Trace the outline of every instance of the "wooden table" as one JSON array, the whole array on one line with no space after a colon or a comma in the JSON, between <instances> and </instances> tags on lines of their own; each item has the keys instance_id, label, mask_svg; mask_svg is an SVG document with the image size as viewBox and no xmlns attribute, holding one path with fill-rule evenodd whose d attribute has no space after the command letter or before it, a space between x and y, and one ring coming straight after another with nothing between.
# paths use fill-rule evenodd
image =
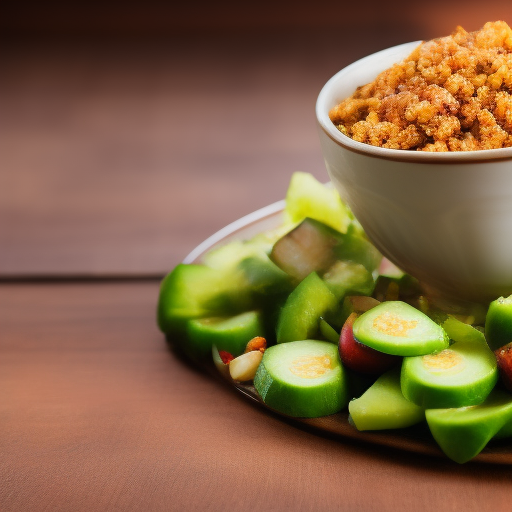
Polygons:
<instances>
[{"instance_id":1,"label":"wooden table","mask_svg":"<svg viewBox=\"0 0 512 512\"><path fill-rule=\"evenodd\" d=\"M287 34L242 35L139 41L40 43L17 41L2 50L2 85L0 94L0 511L191 510L283 511L510 510L512 467L470 463L461 467L445 459L431 458L346 440L333 440L294 426L253 405L235 391L188 366L171 352L154 321L159 279L205 237L240 216L283 197L291 172L303 169L326 181L314 120L314 101L323 82L343 65L371 51L410 39L409 34L388 33L384 40L338 50L339 34L291 32Z\"/></svg>"}]
</instances>

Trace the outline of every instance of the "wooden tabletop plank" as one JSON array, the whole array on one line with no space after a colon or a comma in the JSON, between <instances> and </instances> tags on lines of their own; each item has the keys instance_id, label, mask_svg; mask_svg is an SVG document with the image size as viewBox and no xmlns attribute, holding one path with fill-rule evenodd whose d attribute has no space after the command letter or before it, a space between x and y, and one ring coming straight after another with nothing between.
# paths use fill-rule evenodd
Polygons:
<instances>
[{"instance_id":1,"label":"wooden tabletop plank","mask_svg":"<svg viewBox=\"0 0 512 512\"><path fill-rule=\"evenodd\" d=\"M329 439L298 428L257 407L224 384L198 372L175 357L155 327L154 312L158 288L156 283L2 285L0 289L0 482L0 511L17 511L202 510L273 511L294 510L429 511L461 510L476 512L509 509L512 467L471 463L461 466L447 460L430 458L348 441Z\"/></svg>"}]
</instances>

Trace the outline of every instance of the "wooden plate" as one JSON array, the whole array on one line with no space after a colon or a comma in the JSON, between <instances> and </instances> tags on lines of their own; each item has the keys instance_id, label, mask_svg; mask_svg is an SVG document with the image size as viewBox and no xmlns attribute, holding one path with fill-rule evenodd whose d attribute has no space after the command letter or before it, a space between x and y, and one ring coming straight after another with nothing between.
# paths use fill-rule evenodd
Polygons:
<instances>
[{"instance_id":1,"label":"wooden plate","mask_svg":"<svg viewBox=\"0 0 512 512\"><path fill-rule=\"evenodd\" d=\"M349 423L348 412L344 411L333 415L317 418L292 418L268 407L261 400L254 387L249 385L232 382L228 384L233 386L249 400L295 424L310 427L320 434L324 433L329 436L356 440L430 456L445 457L433 439L425 423L405 429L396 430L360 432ZM183 262L188 264L195 263L200 263L204 254L215 247L219 246L236 239L248 239L261 232L279 227L283 221L284 201L279 201L239 219L219 231L204 241L187 256ZM512 443L509 439L500 441L493 441L477 456L471 461L499 464L512 464ZM215 376L216 369L213 366L207 369Z\"/></svg>"}]
</instances>

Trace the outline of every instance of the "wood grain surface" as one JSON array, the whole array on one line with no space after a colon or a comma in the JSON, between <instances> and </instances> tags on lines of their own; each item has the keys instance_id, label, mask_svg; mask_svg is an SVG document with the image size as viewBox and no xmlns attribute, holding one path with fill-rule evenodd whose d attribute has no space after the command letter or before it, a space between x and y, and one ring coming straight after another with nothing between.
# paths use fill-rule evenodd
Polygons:
<instances>
[{"instance_id":1,"label":"wood grain surface","mask_svg":"<svg viewBox=\"0 0 512 512\"><path fill-rule=\"evenodd\" d=\"M95 284L29 284L3 285L0 290L0 427L0 511L54 511L166 510L309 511L427 511L464 510L470 512L509 510L512 467L470 463L461 467L449 461L415 455L350 441L337 441L297 428L253 405L230 388L194 370L170 352L162 335L155 328L154 313L158 288L157 283Z\"/></svg>"}]
</instances>

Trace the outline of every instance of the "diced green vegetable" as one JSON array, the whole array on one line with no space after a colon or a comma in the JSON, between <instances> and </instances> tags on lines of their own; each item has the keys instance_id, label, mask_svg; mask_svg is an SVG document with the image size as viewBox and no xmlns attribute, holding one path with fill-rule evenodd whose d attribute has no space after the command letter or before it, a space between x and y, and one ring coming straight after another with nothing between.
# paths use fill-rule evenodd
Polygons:
<instances>
[{"instance_id":1,"label":"diced green vegetable","mask_svg":"<svg viewBox=\"0 0 512 512\"><path fill-rule=\"evenodd\" d=\"M375 286L375 282L372 275L362 264L349 261L338 261L331 266L331 268L323 275L323 279L329 288L340 301L346 295L371 295Z\"/></svg>"},{"instance_id":2,"label":"diced green vegetable","mask_svg":"<svg viewBox=\"0 0 512 512\"><path fill-rule=\"evenodd\" d=\"M400 385L400 367L388 371L379 377L373 385L359 398L349 403L349 411L353 422L358 430L373 430L403 428L421 422L425 416L423 408L405 399L402 393Z\"/></svg>"},{"instance_id":3,"label":"diced green vegetable","mask_svg":"<svg viewBox=\"0 0 512 512\"><path fill-rule=\"evenodd\" d=\"M337 332L324 318L320 318L319 328L322 335L326 340L332 343L339 344L340 333Z\"/></svg>"},{"instance_id":4,"label":"diced green vegetable","mask_svg":"<svg viewBox=\"0 0 512 512\"><path fill-rule=\"evenodd\" d=\"M465 341L486 344L486 339L484 333L478 329L469 324L464 323L451 315L447 315L446 319L440 324L443 328L451 340L456 341Z\"/></svg>"},{"instance_id":5,"label":"diced green vegetable","mask_svg":"<svg viewBox=\"0 0 512 512\"><path fill-rule=\"evenodd\" d=\"M172 272L165 277L161 284L157 313L158 326L165 334L183 334L186 322L190 319L222 314L226 315L240 310L239 308L247 303L247 298L240 293L235 280L227 279L224 274L214 269L201 265L191 265L179 264Z\"/></svg>"},{"instance_id":6,"label":"diced green vegetable","mask_svg":"<svg viewBox=\"0 0 512 512\"><path fill-rule=\"evenodd\" d=\"M205 254L202 259L204 264L207 266L218 270L229 271L236 267L244 258L258 254L265 254L265 252L271 250L272 245L260 243L259 244L238 240L234 240L224 245L217 247Z\"/></svg>"},{"instance_id":7,"label":"diced green vegetable","mask_svg":"<svg viewBox=\"0 0 512 512\"><path fill-rule=\"evenodd\" d=\"M383 255L365 238L353 235L347 233L346 235L342 236L340 243L334 248L334 252L338 260L346 261L350 261L361 264L371 273L375 272L379 265Z\"/></svg>"},{"instance_id":8,"label":"diced green vegetable","mask_svg":"<svg viewBox=\"0 0 512 512\"><path fill-rule=\"evenodd\" d=\"M270 259L279 267L298 281L303 279L312 272L325 272L335 263L336 259L333 248L340 243L342 234L332 228L313 219L308 218L276 242L270 254Z\"/></svg>"},{"instance_id":9,"label":"diced green vegetable","mask_svg":"<svg viewBox=\"0 0 512 512\"><path fill-rule=\"evenodd\" d=\"M189 320L187 324L186 330L188 341L186 348L187 352L198 358L209 356L212 350L212 345L215 345L219 350L228 352L235 357L243 353L248 342L253 338L257 336L265 337L265 333L260 313L256 311L250 311L231 317L211 317Z\"/></svg>"},{"instance_id":10,"label":"diced green vegetable","mask_svg":"<svg viewBox=\"0 0 512 512\"><path fill-rule=\"evenodd\" d=\"M329 226L314 219L307 218L296 227L276 242L270 254L270 259L283 270L299 281L314 271L322 274L328 271L340 260L346 263L360 264L371 274L377 267L381 258L380 253L365 239L357 236L340 233ZM362 271L358 269L359 276L353 282L359 282L368 280L366 273L361 280Z\"/></svg>"},{"instance_id":11,"label":"diced green vegetable","mask_svg":"<svg viewBox=\"0 0 512 512\"><path fill-rule=\"evenodd\" d=\"M445 408L470 406L482 403L494 387L498 379L498 371L494 355L485 344L470 342L456 342L449 348L437 353L418 357L406 357L403 362L401 376L401 386L402 392L407 399L425 408Z\"/></svg>"},{"instance_id":12,"label":"diced green vegetable","mask_svg":"<svg viewBox=\"0 0 512 512\"><path fill-rule=\"evenodd\" d=\"M445 331L427 316L406 303L398 301L391 301L382 303L363 314L355 320L353 327L353 334L357 341L377 350L392 355L408 356L428 354L448 347L449 341Z\"/></svg>"},{"instance_id":13,"label":"diced green vegetable","mask_svg":"<svg viewBox=\"0 0 512 512\"><path fill-rule=\"evenodd\" d=\"M271 261L266 254L253 254L241 260L234 271L240 273L240 279L243 283L243 286L247 286L253 297L265 297L265 301L277 294L289 293L294 288L292 278Z\"/></svg>"},{"instance_id":14,"label":"diced green vegetable","mask_svg":"<svg viewBox=\"0 0 512 512\"><path fill-rule=\"evenodd\" d=\"M314 338L318 336L320 318L334 311L338 303L336 298L323 281L313 272L307 277L291 292L282 309L279 318L277 326L277 342L280 343Z\"/></svg>"},{"instance_id":15,"label":"diced green vegetable","mask_svg":"<svg viewBox=\"0 0 512 512\"><path fill-rule=\"evenodd\" d=\"M262 399L268 406L282 413L295 417L317 417L336 413L346 406L348 399L348 390L345 372L339 360L336 346L329 342L312 340L303 340L274 346L267 349L254 379L254 385Z\"/></svg>"},{"instance_id":16,"label":"diced green vegetable","mask_svg":"<svg viewBox=\"0 0 512 512\"><path fill-rule=\"evenodd\" d=\"M511 342L512 342L512 295L506 298L501 297L492 302L489 307L485 323L485 336L490 348L494 351Z\"/></svg>"},{"instance_id":17,"label":"diced green vegetable","mask_svg":"<svg viewBox=\"0 0 512 512\"><path fill-rule=\"evenodd\" d=\"M341 200L336 190L325 186L315 179L311 174L299 172L295 172L292 176L286 196L286 202L285 213L290 223L296 223L302 221L304 218L309 217L320 221L345 234L351 221L351 216L348 209Z\"/></svg>"},{"instance_id":18,"label":"diced green vegetable","mask_svg":"<svg viewBox=\"0 0 512 512\"><path fill-rule=\"evenodd\" d=\"M512 435L510 428L512 424L512 395L496 388L481 405L471 407L436 409L430 409L426 411L426 419L433 437L446 455L451 459L459 463L467 462L478 454L494 436L499 437L501 432L507 435Z\"/></svg>"}]
</instances>

